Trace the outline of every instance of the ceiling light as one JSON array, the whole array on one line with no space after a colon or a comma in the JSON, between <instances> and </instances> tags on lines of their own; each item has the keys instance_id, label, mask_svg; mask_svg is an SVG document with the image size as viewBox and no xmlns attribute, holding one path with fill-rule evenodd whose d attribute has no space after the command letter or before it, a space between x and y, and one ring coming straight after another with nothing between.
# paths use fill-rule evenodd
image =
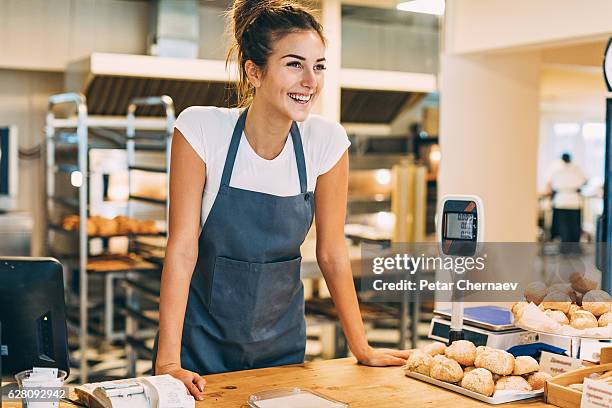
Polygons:
<instances>
[{"instance_id":1,"label":"ceiling light","mask_svg":"<svg viewBox=\"0 0 612 408\"><path fill-rule=\"evenodd\" d=\"M430 14L439 16L444 14L445 6L445 0L414 0L410 1L402 2L396 5L397 10L419 13Z\"/></svg>"}]
</instances>

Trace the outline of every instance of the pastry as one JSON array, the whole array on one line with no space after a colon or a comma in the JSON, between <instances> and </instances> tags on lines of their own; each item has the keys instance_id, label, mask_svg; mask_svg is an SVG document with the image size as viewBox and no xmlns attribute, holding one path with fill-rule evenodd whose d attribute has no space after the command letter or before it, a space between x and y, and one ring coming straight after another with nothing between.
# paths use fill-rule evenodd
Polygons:
<instances>
[{"instance_id":1,"label":"pastry","mask_svg":"<svg viewBox=\"0 0 612 408\"><path fill-rule=\"evenodd\" d=\"M514 369L515 360L513 355L503 350L492 349L487 349L477 354L474 365L479 368L485 368L495 374L504 375L510 375Z\"/></svg>"},{"instance_id":2,"label":"pastry","mask_svg":"<svg viewBox=\"0 0 612 408\"><path fill-rule=\"evenodd\" d=\"M491 350L495 350L493 348L486 346L480 346L476 347L476 354L477 356L481 353L485 351Z\"/></svg>"},{"instance_id":3,"label":"pastry","mask_svg":"<svg viewBox=\"0 0 612 408\"><path fill-rule=\"evenodd\" d=\"M532 282L525 288L524 295L527 302L532 302L538 305L541 303L548 292L547 286L542 282Z\"/></svg>"},{"instance_id":4,"label":"pastry","mask_svg":"<svg viewBox=\"0 0 612 408\"><path fill-rule=\"evenodd\" d=\"M582 302L582 306L584 310L591 312L594 316L598 317L607 312L612 311L612 297L606 292L602 290L591 290L583 296Z\"/></svg>"},{"instance_id":5,"label":"pastry","mask_svg":"<svg viewBox=\"0 0 612 408\"><path fill-rule=\"evenodd\" d=\"M539 371L539 365L537 361L533 358L529 356L520 356L515 358L515 362L514 369L512 375L523 375Z\"/></svg>"},{"instance_id":6,"label":"pastry","mask_svg":"<svg viewBox=\"0 0 612 408\"><path fill-rule=\"evenodd\" d=\"M571 301L575 303L576 301L576 294L574 290L571 285L572 284L562 283L557 283L559 284L554 284L549 287L548 291L549 295L550 293L559 292L563 293L569 296Z\"/></svg>"},{"instance_id":7,"label":"pastry","mask_svg":"<svg viewBox=\"0 0 612 408\"><path fill-rule=\"evenodd\" d=\"M532 388L527 381L523 377L519 376L507 376L500 378L497 382L495 386L495 390L504 390L527 391L531 391Z\"/></svg>"},{"instance_id":8,"label":"pastry","mask_svg":"<svg viewBox=\"0 0 612 408\"><path fill-rule=\"evenodd\" d=\"M139 221L138 226L138 233L143 234L154 234L158 232L156 225L154 220L142 220L144 221Z\"/></svg>"},{"instance_id":9,"label":"pastry","mask_svg":"<svg viewBox=\"0 0 612 408\"><path fill-rule=\"evenodd\" d=\"M406 370L419 373L425 375L430 376L430 370L433 358L430 355L419 350L415 350L415 351L411 353L404 367Z\"/></svg>"},{"instance_id":10,"label":"pastry","mask_svg":"<svg viewBox=\"0 0 612 408\"><path fill-rule=\"evenodd\" d=\"M445 353L446 357L450 358L456 361L463 366L470 366L474 365L474 361L476 357L476 347L472 342L464 340L459 340L454 342L446 348Z\"/></svg>"},{"instance_id":11,"label":"pastry","mask_svg":"<svg viewBox=\"0 0 612 408\"><path fill-rule=\"evenodd\" d=\"M607 325L612 323L612 312L606 312L599 317L598 322L599 327L606 327Z\"/></svg>"},{"instance_id":12,"label":"pastry","mask_svg":"<svg viewBox=\"0 0 612 408\"><path fill-rule=\"evenodd\" d=\"M545 314L550 318L560 324L565 325L569 324L569 320L566 315L566 314L561 311L557 310L546 310Z\"/></svg>"},{"instance_id":13,"label":"pastry","mask_svg":"<svg viewBox=\"0 0 612 408\"><path fill-rule=\"evenodd\" d=\"M583 310L582 307L579 306L575 304L571 304L569 309L567 313L567 317L571 318L571 317L576 311Z\"/></svg>"},{"instance_id":14,"label":"pastry","mask_svg":"<svg viewBox=\"0 0 612 408\"><path fill-rule=\"evenodd\" d=\"M595 316L591 313L585 310L577 311L571 316L570 323L571 326L577 329L585 329L598 327L598 322Z\"/></svg>"},{"instance_id":15,"label":"pastry","mask_svg":"<svg viewBox=\"0 0 612 408\"><path fill-rule=\"evenodd\" d=\"M463 377L463 371L459 363L442 355L438 355L433 358L433 360L430 371L430 377L443 381L453 383L459 382Z\"/></svg>"},{"instance_id":16,"label":"pastry","mask_svg":"<svg viewBox=\"0 0 612 408\"><path fill-rule=\"evenodd\" d=\"M433 356L437 355L444 354L446 349L446 345L440 342L436 342L426 345L423 349L423 351L433 357Z\"/></svg>"},{"instance_id":17,"label":"pastry","mask_svg":"<svg viewBox=\"0 0 612 408\"><path fill-rule=\"evenodd\" d=\"M585 273L581 272L575 272L570 275L569 281L570 279L571 286L574 290L583 294L588 292L597 288L598 283L594 278L588 277Z\"/></svg>"},{"instance_id":18,"label":"pastry","mask_svg":"<svg viewBox=\"0 0 612 408\"><path fill-rule=\"evenodd\" d=\"M552 378L552 375L549 374L545 372L539 372L541 371L530 374L527 380L529 385L531 386L532 390L539 390L544 388L546 381Z\"/></svg>"},{"instance_id":19,"label":"pastry","mask_svg":"<svg viewBox=\"0 0 612 408\"><path fill-rule=\"evenodd\" d=\"M522 316L522 315L524 308L529 304L526 302L518 302L513 305L511 310L515 319L515 320L519 320Z\"/></svg>"},{"instance_id":20,"label":"pastry","mask_svg":"<svg viewBox=\"0 0 612 408\"><path fill-rule=\"evenodd\" d=\"M541 304L544 309L561 310L563 313L567 313L572 302L570 297L566 293L560 292L551 292L546 295Z\"/></svg>"},{"instance_id":21,"label":"pastry","mask_svg":"<svg viewBox=\"0 0 612 408\"><path fill-rule=\"evenodd\" d=\"M464 376L467 372L468 373L476 369L476 367L472 366L468 366L470 367L465 367L464 370Z\"/></svg>"},{"instance_id":22,"label":"pastry","mask_svg":"<svg viewBox=\"0 0 612 408\"><path fill-rule=\"evenodd\" d=\"M466 373L461 381L461 386L464 388L474 392L488 396L490 396L494 393L495 389L495 384L493 380L492 374L487 370L482 368L477 368L467 373Z\"/></svg>"}]
</instances>

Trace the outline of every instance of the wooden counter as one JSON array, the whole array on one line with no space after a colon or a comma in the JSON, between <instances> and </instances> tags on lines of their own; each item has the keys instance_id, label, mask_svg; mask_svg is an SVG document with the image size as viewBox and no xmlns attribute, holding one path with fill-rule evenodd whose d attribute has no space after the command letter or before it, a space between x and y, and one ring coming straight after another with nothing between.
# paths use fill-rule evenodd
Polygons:
<instances>
[{"instance_id":1,"label":"wooden counter","mask_svg":"<svg viewBox=\"0 0 612 408\"><path fill-rule=\"evenodd\" d=\"M255 392L282 387L298 387L310 389L344 402L349 403L351 408L433 407L437 408L492 407L488 404L455 393L405 376L401 367L390 367L376 368L357 365L353 358L346 358L309 363L303 365L262 369L206 376L207 382L204 401L196 402L196 407L247 407L248 396ZM541 400L531 400L502 405L529 408L552 407Z\"/></svg>"},{"instance_id":2,"label":"wooden counter","mask_svg":"<svg viewBox=\"0 0 612 408\"><path fill-rule=\"evenodd\" d=\"M310 389L344 402L349 403L351 408L392 408L396 407L447 408L494 407L484 403L461 395L405 376L401 367L390 367L376 368L357 365L353 358L344 358L290 366L252 370L206 376L207 382L204 400L195 402L197 408L214 407L229 407L233 408L246 407L248 396L255 392L282 387L298 387ZM554 407L539 400L530 400L506 404L502 407L514 407L533 408ZM19 402L4 403L2 408L17 408L22 406ZM62 403L61 408L74 408L74 405Z\"/></svg>"}]
</instances>

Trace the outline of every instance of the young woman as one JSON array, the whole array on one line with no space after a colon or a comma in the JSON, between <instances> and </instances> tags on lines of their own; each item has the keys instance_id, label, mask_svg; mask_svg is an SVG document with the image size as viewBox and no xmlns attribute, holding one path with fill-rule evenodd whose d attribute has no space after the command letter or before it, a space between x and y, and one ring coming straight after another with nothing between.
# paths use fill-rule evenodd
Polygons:
<instances>
[{"instance_id":1,"label":"young woman","mask_svg":"<svg viewBox=\"0 0 612 408\"><path fill-rule=\"evenodd\" d=\"M169 236L161 286L160 329L154 360L155 374L167 373L183 381L194 396L201 400L205 380L199 375L262 367L300 363L304 361L305 333L303 288L300 278L300 249L316 213L317 261L333 297L349 347L360 363L373 366L402 365L407 357L407 351L371 348L367 342L355 292L344 234L348 178L348 137L339 124L309 113L323 88L325 64L322 28L310 12L292 0L236 0L230 13L240 71L238 90L242 109L191 107L182 112L176 121L171 160Z\"/></svg>"}]
</instances>

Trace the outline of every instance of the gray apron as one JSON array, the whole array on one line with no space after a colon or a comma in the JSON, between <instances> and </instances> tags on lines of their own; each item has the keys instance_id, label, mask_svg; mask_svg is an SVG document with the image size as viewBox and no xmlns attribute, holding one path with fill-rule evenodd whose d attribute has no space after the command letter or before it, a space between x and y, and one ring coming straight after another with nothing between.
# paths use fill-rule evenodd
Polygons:
<instances>
[{"instance_id":1,"label":"gray apron","mask_svg":"<svg viewBox=\"0 0 612 408\"><path fill-rule=\"evenodd\" d=\"M296 123L292 122L291 133L299 175L300 195L285 197L230 187L231 176L246 118L246 109L240 116L235 126L225 162L218 194L199 237L199 254L191 282L182 335L181 367L202 374L207 374L299 363L303 363L306 344L303 287L300 277L301 246L312 223L314 211L314 194L307 191L307 177L301 137Z\"/></svg>"}]
</instances>

